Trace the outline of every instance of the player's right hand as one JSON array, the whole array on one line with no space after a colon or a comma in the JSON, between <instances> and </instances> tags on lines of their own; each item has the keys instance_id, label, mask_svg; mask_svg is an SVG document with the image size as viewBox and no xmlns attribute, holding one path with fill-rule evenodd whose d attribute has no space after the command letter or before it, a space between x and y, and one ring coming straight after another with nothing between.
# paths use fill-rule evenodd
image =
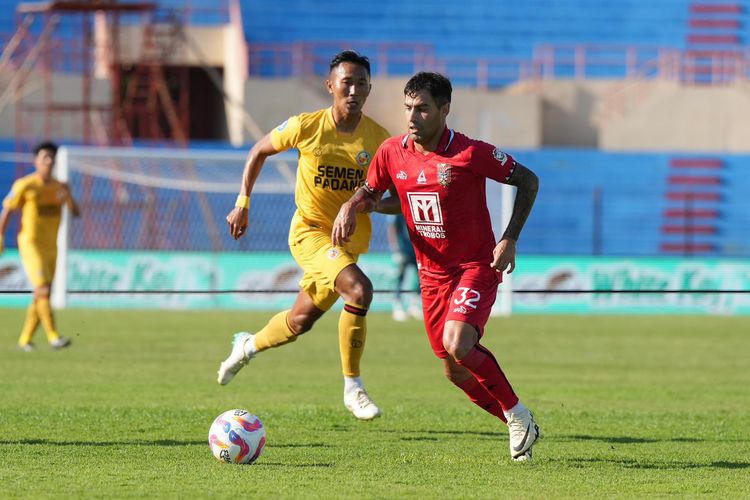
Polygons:
<instances>
[{"instance_id":1,"label":"player's right hand","mask_svg":"<svg viewBox=\"0 0 750 500\"><path fill-rule=\"evenodd\" d=\"M225 218L229 226L231 236L236 240L243 236L247 230L248 224L249 210L241 207L234 207Z\"/></svg>"},{"instance_id":2,"label":"player's right hand","mask_svg":"<svg viewBox=\"0 0 750 500\"><path fill-rule=\"evenodd\" d=\"M353 206L348 201L342 205L336 218L334 221L331 238L333 246L341 246L345 243L350 241L350 237L354 232L356 228L356 212Z\"/></svg>"}]
</instances>

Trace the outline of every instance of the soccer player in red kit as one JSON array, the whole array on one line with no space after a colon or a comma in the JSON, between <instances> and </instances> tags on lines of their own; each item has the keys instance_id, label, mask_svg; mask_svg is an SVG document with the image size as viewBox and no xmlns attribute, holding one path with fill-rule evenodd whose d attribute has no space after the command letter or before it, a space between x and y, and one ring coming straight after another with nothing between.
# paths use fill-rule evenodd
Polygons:
<instances>
[{"instance_id":1,"label":"soccer player in red kit","mask_svg":"<svg viewBox=\"0 0 750 500\"><path fill-rule=\"evenodd\" d=\"M371 163L367 181L341 208L333 226L332 237L334 245L346 242L355 230L357 213L371 211L386 190L393 186L397 192L417 258L422 291L425 326L434 354L443 360L447 378L464 391L471 401L506 423L509 429L510 453L513 460L529 461L540 432L532 413L521 403L492 353L480 341L504 271L512 272L515 267L516 242L533 205L538 188L538 179L534 173L494 146L465 136L446 127L446 119L450 109L452 87L449 80L440 74L422 72L413 76L405 86L405 111L408 122L408 134L390 138L380 146ZM518 187L511 218L499 244L494 238L486 198L486 178Z\"/></svg>"}]
</instances>

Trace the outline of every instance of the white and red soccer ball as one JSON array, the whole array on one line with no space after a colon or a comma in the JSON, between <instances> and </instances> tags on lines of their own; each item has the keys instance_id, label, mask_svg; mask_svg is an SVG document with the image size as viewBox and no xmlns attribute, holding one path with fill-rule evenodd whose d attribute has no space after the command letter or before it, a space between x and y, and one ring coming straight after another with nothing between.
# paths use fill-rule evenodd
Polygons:
<instances>
[{"instance_id":1,"label":"white and red soccer ball","mask_svg":"<svg viewBox=\"0 0 750 500\"><path fill-rule=\"evenodd\" d=\"M243 409L234 409L225 412L216 417L210 428L208 437L209 445L215 457L222 462L240 464L251 464L260 456L266 443L265 429L260 419L256 416Z\"/></svg>"}]
</instances>

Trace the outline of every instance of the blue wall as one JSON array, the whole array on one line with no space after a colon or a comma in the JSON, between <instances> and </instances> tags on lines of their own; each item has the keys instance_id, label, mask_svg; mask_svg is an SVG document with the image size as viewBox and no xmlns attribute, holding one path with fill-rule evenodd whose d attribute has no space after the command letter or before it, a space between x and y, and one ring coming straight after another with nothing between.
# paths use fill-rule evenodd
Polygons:
<instances>
[{"instance_id":1,"label":"blue wall","mask_svg":"<svg viewBox=\"0 0 750 500\"><path fill-rule=\"evenodd\" d=\"M680 47L684 44L690 0L623 0L615 2L598 0L506 0L502 1L466 0L459 2L446 2L442 0L426 0L407 2L396 0L383 0L353 4L328 0L255 0L242 2L246 36L250 42L280 42L334 40L369 41L416 41L433 44L440 56L530 56L533 46L540 43L578 42L655 44Z\"/></svg>"},{"instance_id":2,"label":"blue wall","mask_svg":"<svg viewBox=\"0 0 750 500\"><path fill-rule=\"evenodd\" d=\"M708 155L689 155L677 153L608 153L594 150L546 149L537 151L517 151L516 158L539 174L541 182L540 194L519 245L522 252L548 254L561 253L619 255L659 255L662 244L685 242L684 236L663 234L662 226L679 224L679 220L664 218L664 209L685 209L685 203L668 200L666 194L671 191L713 192L718 194L719 201L694 202L689 208L710 208L718 211L718 217L709 221L693 220L694 224L707 224L717 228L716 235L694 236L692 242L712 244L716 250L702 255L750 256L750 170L750 157L743 155L717 155L724 162L721 169L690 169L686 171L675 170L669 163L675 158L704 158ZM669 178L676 175L718 177L720 185L684 187L669 185ZM595 198L598 191L600 202Z\"/></svg>"},{"instance_id":3,"label":"blue wall","mask_svg":"<svg viewBox=\"0 0 750 500\"><path fill-rule=\"evenodd\" d=\"M597 0L464 0L460 2L448 2L441 0L358 2L354 3L337 0L242 0L241 5L247 41L252 42L342 41L363 42L419 42L433 45L438 56L498 57L505 56L530 57L534 46L544 43L605 43L657 45L675 47L685 47L690 0L621 0L616 2ZM192 24L207 24L226 22L225 2L190 1L195 11L189 19ZM14 13L17 1L0 0L0 33L12 32L15 27ZM64 22L61 30L71 36L76 36L80 25L68 26ZM176 0L161 0L158 4L164 7L181 6ZM738 0L732 3L750 6L749 0Z\"/></svg>"}]
</instances>

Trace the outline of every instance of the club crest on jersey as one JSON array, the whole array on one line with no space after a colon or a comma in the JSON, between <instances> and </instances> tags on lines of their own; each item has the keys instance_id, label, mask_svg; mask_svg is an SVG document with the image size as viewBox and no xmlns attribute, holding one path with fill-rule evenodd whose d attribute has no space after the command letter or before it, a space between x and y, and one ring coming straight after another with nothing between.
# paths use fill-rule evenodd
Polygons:
<instances>
[{"instance_id":1,"label":"club crest on jersey","mask_svg":"<svg viewBox=\"0 0 750 500\"><path fill-rule=\"evenodd\" d=\"M438 182L441 186L446 187L450 184L451 180L451 165L444 163L437 163L436 168L437 166L437 178Z\"/></svg>"},{"instance_id":2,"label":"club crest on jersey","mask_svg":"<svg viewBox=\"0 0 750 500\"><path fill-rule=\"evenodd\" d=\"M337 248L333 247L329 249L327 253L327 257L329 260L333 260L337 258L340 254L340 252Z\"/></svg>"},{"instance_id":3,"label":"club crest on jersey","mask_svg":"<svg viewBox=\"0 0 750 500\"><path fill-rule=\"evenodd\" d=\"M369 153L365 151L360 151L356 156L356 163L360 166L364 167L369 165L370 161L371 158Z\"/></svg>"},{"instance_id":4,"label":"club crest on jersey","mask_svg":"<svg viewBox=\"0 0 750 500\"><path fill-rule=\"evenodd\" d=\"M498 161L504 166L507 161L507 155L502 151L497 148L496 147L493 151L493 157Z\"/></svg>"},{"instance_id":5,"label":"club crest on jersey","mask_svg":"<svg viewBox=\"0 0 750 500\"><path fill-rule=\"evenodd\" d=\"M314 147L313 153L315 157L319 157L322 156L323 152L322 148L320 147L316 147L315 149Z\"/></svg>"},{"instance_id":6,"label":"club crest on jersey","mask_svg":"<svg viewBox=\"0 0 750 500\"><path fill-rule=\"evenodd\" d=\"M402 169L401 172L400 170L396 176L396 178L399 180L407 180L407 175Z\"/></svg>"}]
</instances>

